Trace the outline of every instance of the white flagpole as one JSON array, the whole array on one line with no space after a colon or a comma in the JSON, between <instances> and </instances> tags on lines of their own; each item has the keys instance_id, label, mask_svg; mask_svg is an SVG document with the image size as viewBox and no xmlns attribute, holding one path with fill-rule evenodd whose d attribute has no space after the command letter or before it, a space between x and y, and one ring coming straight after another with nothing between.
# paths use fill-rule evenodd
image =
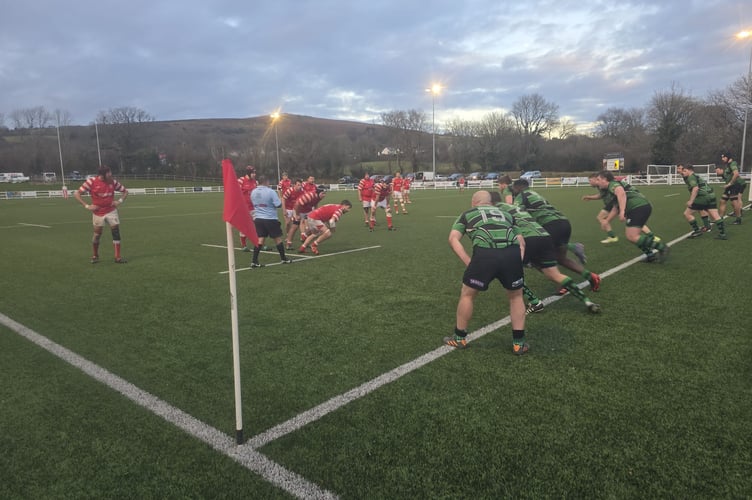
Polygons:
<instances>
[{"instance_id":1,"label":"white flagpole","mask_svg":"<svg viewBox=\"0 0 752 500\"><path fill-rule=\"evenodd\" d=\"M234 382L236 425L236 440L237 444L243 444L243 426L242 413L241 390L238 322L236 272L234 249L234 237L231 224L226 221L227 246L230 292L232 334L233 364Z\"/></svg>"},{"instance_id":2,"label":"white flagpole","mask_svg":"<svg viewBox=\"0 0 752 500\"><path fill-rule=\"evenodd\" d=\"M95 119L95 129L97 145L98 156L99 162L99 166L102 166L101 154L99 137L97 121Z\"/></svg>"},{"instance_id":3,"label":"white flagpole","mask_svg":"<svg viewBox=\"0 0 752 500\"><path fill-rule=\"evenodd\" d=\"M62 187L63 197L67 199L68 198L67 193L67 188L65 184L64 168L63 163L60 134L59 127L59 117L58 115L57 127L56 125L59 154L61 174Z\"/></svg>"}]
</instances>

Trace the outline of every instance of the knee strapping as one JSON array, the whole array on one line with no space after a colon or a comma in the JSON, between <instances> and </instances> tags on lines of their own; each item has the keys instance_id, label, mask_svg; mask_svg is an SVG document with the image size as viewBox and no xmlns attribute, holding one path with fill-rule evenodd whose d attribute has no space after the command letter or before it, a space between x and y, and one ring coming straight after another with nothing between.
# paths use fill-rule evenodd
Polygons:
<instances>
[{"instance_id":1,"label":"knee strapping","mask_svg":"<svg viewBox=\"0 0 752 500\"><path fill-rule=\"evenodd\" d=\"M112 234L112 237L113 241L120 241L121 239L120 234L119 227L116 227L111 230Z\"/></svg>"}]
</instances>

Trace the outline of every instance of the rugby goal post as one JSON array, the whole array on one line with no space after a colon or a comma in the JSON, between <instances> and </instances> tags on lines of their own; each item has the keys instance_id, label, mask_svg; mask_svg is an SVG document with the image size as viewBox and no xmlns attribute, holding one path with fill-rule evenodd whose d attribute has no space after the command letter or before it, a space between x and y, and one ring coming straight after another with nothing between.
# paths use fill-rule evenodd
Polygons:
<instances>
[{"instance_id":1,"label":"rugby goal post","mask_svg":"<svg viewBox=\"0 0 752 500\"><path fill-rule=\"evenodd\" d=\"M659 183L664 183L672 185L674 177L676 174L676 165L663 165L649 164L647 167L646 172L648 176L648 184Z\"/></svg>"}]
</instances>

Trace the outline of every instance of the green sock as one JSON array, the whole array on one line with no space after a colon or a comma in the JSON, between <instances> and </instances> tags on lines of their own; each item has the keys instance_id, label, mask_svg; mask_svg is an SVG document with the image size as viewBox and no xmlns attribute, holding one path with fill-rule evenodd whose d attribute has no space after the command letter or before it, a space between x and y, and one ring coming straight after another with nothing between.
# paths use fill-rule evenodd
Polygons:
<instances>
[{"instance_id":1,"label":"green sock","mask_svg":"<svg viewBox=\"0 0 752 500\"><path fill-rule=\"evenodd\" d=\"M702 219L703 225L705 228L709 228L710 226L709 217L707 216L703 216Z\"/></svg>"},{"instance_id":2,"label":"green sock","mask_svg":"<svg viewBox=\"0 0 752 500\"><path fill-rule=\"evenodd\" d=\"M607 232L607 235L611 238L612 238L616 237L615 232L612 230L611 230Z\"/></svg>"},{"instance_id":3,"label":"green sock","mask_svg":"<svg viewBox=\"0 0 752 500\"><path fill-rule=\"evenodd\" d=\"M699 229L698 225L695 219L690 222L690 226L692 227L693 231L698 231Z\"/></svg>"},{"instance_id":4,"label":"green sock","mask_svg":"<svg viewBox=\"0 0 752 500\"><path fill-rule=\"evenodd\" d=\"M571 277L567 277L561 282L560 286L568 290L570 294L574 296L579 300L584 302L588 299L584 294L579 288Z\"/></svg>"},{"instance_id":5,"label":"green sock","mask_svg":"<svg viewBox=\"0 0 752 500\"><path fill-rule=\"evenodd\" d=\"M539 297L530 289L526 286L528 285L523 285L523 293L524 297L528 300L528 302L535 304L539 303L541 301Z\"/></svg>"}]
</instances>

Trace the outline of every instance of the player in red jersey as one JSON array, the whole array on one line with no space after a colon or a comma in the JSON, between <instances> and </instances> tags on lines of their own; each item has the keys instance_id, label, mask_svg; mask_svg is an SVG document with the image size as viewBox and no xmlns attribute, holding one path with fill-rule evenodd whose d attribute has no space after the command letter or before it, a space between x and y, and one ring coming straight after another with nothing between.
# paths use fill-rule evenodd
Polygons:
<instances>
[{"instance_id":1,"label":"player in red jersey","mask_svg":"<svg viewBox=\"0 0 752 500\"><path fill-rule=\"evenodd\" d=\"M302 180L298 178L294 183L286 189L282 196L283 204L284 202L285 234L289 236L286 242L286 249L292 249L292 243L290 238L294 235L294 229L291 234L291 230L294 228L295 212L295 204L299 197L303 195Z\"/></svg>"},{"instance_id":2,"label":"player in red jersey","mask_svg":"<svg viewBox=\"0 0 752 500\"><path fill-rule=\"evenodd\" d=\"M315 177L313 176L309 176L307 180L303 184L303 189L306 193L315 192L317 192L316 191L318 187L315 182Z\"/></svg>"},{"instance_id":3,"label":"player in red jersey","mask_svg":"<svg viewBox=\"0 0 752 500\"><path fill-rule=\"evenodd\" d=\"M310 212L314 210L320 201L324 199L326 192L324 189L318 189L313 192L305 192L296 200L294 208L294 218L293 225L288 233L287 241L291 242L295 232L299 226L301 234L301 241L305 241L306 237L305 231L306 229L306 220ZM303 185L305 190L305 182Z\"/></svg>"},{"instance_id":4,"label":"player in red jersey","mask_svg":"<svg viewBox=\"0 0 752 500\"><path fill-rule=\"evenodd\" d=\"M246 174L238 179L238 184L240 187L242 195L245 200L252 220L254 216L254 208L250 198L251 191L257 187L256 174L255 168L250 165L246 167ZM242 251L249 252L253 249L247 244L247 236L240 232L240 240Z\"/></svg>"},{"instance_id":5,"label":"player in red jersey","mask_svg":"<svg viewBox=\"0 0 752 500\"><path fill-rule=\"evenodd\" d=\"M287 172L282 172L280 181L277 186L278 195L279 195L281 199L284 193L293 183L289 177Z\"/></svg>"},{"instance_id":6,"label":"player in red jersey","mask_svg":"<svg viewBox=\"0 0 752 500\"><path fill-rule=\"evenodd\" d=\"M410 177L405 177L403 180L403 184L402 189L403 197L405 204L411 204L410 197L410 187L412 180Z\"/></svg>"},{"instance_id":7,"label":"player in red jersey","mask_svg":"<svg viewBox=\"0 0 752 500\"><path fill-rule=\"evenodd\" d=\"M366 226L370 227L369 221L371 216L372 208L371 210L374 192L374 181L370 177L369 173L365 172L363 179L360 180L357 188L359 200L361 201L364 213L364 222Z\"/></svg>"},{"instance_id":8,"label":"player in red jersey","mask_svg":"<svg viewBox=\"0 0 752 500\"><path fill-rule=\"evenodd\" d=\"M121 240L119 228L120 221L117 208L124 202L128 195L128 190L113 177L109 166L100 166L98 170L98 177L87 179L74 194L75 199L94 215L92 217L94 229L94 234L92 239L93 255L90 262L95 265L99 260L98 252L100 239L106 222L110 227L114 246L116 263L124 263L128 262L121 256ZM89 193L93 202L89 204L82 200L82 195ZM113 199L116 191L122 193L118 200Z\"/></svg>"},{"instance_id":9,"label":"player in red jersey","mask_svg":"<svg viewBox=\"0 0 752 500\"><path fill-rule=\"evenodd\" d=\"M408 213L406 209L402 191L404 186L404 180L401 175L400 171L397 171L391 183L395 213L399 215L398 201L401 206L404 215Z\"/></svg>"},{"instance_id":10,"label":"player in red jersey","mask_svg":"<svg viewBox=\"0 0 752 500\"><path fill-rule=\"evenodd\" d=\"M351 201L344 200L339 204L328 204L314 210L308 215L307 224L307 231L309 235L299 249L299 253L305 253L307 245L310 245L311 250L315 255L319 255L318 245L325 240L331 237L333 232L335 231L336 223L343 214L348 212L352 207Z\"/></svg>"},{"instance_id":11,"label":"player in red jersey","mask_svg":"<svg viewBox=\"0 0 752 500\"><path fill-rule=\"evenodd\" d=\"M374 187L374 198L372 203L370 223L370 231L373 231L375 224L375 216L377 208L383 208L385 211L388 229L390 231L394 230L390 208L389 197L391 193L391 186L380 180Z\"/></svg>"}]
</instances>

